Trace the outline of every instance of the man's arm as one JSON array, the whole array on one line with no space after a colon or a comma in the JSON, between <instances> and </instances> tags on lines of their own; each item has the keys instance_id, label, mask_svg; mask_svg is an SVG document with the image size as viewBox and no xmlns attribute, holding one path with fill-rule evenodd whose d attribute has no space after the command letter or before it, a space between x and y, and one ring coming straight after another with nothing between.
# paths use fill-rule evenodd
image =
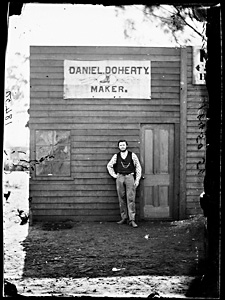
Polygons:
<instances>
[{"instance_id":1,"label":"man's arm","mask_svg":"<svg viewBox=\"0 0 225 300\"><path fill-rule=\"evenodd\" d=\"M136 154L134 153L132 153L132 157L134 164L136 172L136 177L135 182L136 188L139 184L139 182L141 178L142 170L139 160Z\"/></svg>"},{"instance_id":2,"label":"man's arm","mask_svg":"<svg viewBox=\"0 0 225 300\"><path fill-rule=\"evenodd\" d=\"M117 174L115 172L113 167L114 165L117 161L117 154L114 154L113 156L107 165L107 169L109 173L113 178L117 178Z\"/></svg>"}]
</instances>

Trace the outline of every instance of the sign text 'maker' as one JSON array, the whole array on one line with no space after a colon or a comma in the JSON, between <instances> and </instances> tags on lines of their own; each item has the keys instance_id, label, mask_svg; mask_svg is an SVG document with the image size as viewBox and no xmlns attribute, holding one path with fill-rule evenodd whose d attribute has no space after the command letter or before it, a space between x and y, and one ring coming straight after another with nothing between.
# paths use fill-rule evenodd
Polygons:
<instances>
[{"instance_id":1,"label":"sign text 'maker'","mask_svg":"<svg viewBox=\"0 0 225 300\"><path fill-rule=\"evenodd\" d=\"M150 61L118 61L105 60L103 61L80 61L64 60L64 99L79 98L128 98L151 99L151 66Z\"/></svg>"}]
</instances>

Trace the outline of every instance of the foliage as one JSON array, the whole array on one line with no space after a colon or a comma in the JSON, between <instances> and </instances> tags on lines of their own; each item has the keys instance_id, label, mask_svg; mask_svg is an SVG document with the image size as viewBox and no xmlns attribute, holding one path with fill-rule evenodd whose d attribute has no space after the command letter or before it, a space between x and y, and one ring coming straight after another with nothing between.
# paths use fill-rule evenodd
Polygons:
<instances>
[{"instance_id":1,"label":"foliage","mask_svg":"<svg viewBox=\"0 0 225 300\"><path fill-rule=\"evenodd\" d=\"M22 54L18 52L16 52L14 57L15 61L8 62L6 70L5 83L6 88L12 92L13 96L13 100L20 101L18 100L23 100L26 96L26 90L28 82L24 77L24 74L23 69L25 68L27 61L28 63L29 58Z\"/></svg>"},{"instance_id":2,"label":"foliage","mask_svg":"<svg viewBox=\"0 0 225 300\"><path fill-rule=\"evenodd\" d=\"M192 37L197 36L201 38L203 45L206 41L205 33L206 15L206 8L199 6L191 6L161 5L143 5L145 6L133 5L137 12L142 12L142 23L147 22L154 24L157 27L161 28L163 32L171 37L171 42L180 45L186 44L191 42ZM130 38L134 35L134 31L137 30L137 25L136 14L134 18L128 17L125 21L125 25L124 34L125 38ZM130 8L127 6L117 7L116 13L118 17L119 13L124 14ZM187 36L185 38L184 33L187 32Z\"/></svg>"},{"instance_id":3,"label":"foliage","mask_svg":"<svg viewBox=\"0 0 225 300\"><path fill-rule=\"evenodd\" d=\"M19 150L17 151L12 151L11 154L9 152L8 155L6 150L4 150L5 157L4 158L4 171L10 171L8 172L19 171L34 171L36 165L40 164L46 161L52 160L54 157L55 156L50 154L48 155L42 156L40 159L36 160L29 160L29 156L28 154L24 152ZM16 152L16 156L14 157L11 155ZM20 156L20 152L21 153L25 155L22 155L22 159Z\"/></svg>"}]
</instances>

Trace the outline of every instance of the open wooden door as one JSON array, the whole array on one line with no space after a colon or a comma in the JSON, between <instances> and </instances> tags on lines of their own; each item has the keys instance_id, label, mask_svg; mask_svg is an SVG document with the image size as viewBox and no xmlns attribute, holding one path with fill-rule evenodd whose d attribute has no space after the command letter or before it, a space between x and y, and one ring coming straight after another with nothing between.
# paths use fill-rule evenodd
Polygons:
<instances>
[{"instance_id":1,"label":"open wooden door","mask_svg":"<svg viewBox=\"0 0 225 300\"><path fill-rule=\"evenodd\" d=\"M142 149L143 171L143 189L142 214L145 219L168 219L172 218L172 204L174 192L174 124L152 124L142 126Z\"/></svg>"}]
</instances>

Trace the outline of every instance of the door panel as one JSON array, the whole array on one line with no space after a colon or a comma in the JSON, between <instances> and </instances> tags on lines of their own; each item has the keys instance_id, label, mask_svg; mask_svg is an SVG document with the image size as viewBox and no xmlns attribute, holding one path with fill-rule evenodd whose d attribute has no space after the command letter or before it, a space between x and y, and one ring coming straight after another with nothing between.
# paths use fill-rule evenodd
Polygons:
<instances>
[{"instance_id":1,"label":"door panel","mask_svg":"<svg viewBox=\"0 0 225 300\"><path fill-rule=\"evenodd\" d=\"M173 199L173 184L174 162L174 128L173 124L154 124L142 126L142 142L144 178L143 187L143 212L144 218L171 218L171 202Z\"/></svg>"}]
</instances>

